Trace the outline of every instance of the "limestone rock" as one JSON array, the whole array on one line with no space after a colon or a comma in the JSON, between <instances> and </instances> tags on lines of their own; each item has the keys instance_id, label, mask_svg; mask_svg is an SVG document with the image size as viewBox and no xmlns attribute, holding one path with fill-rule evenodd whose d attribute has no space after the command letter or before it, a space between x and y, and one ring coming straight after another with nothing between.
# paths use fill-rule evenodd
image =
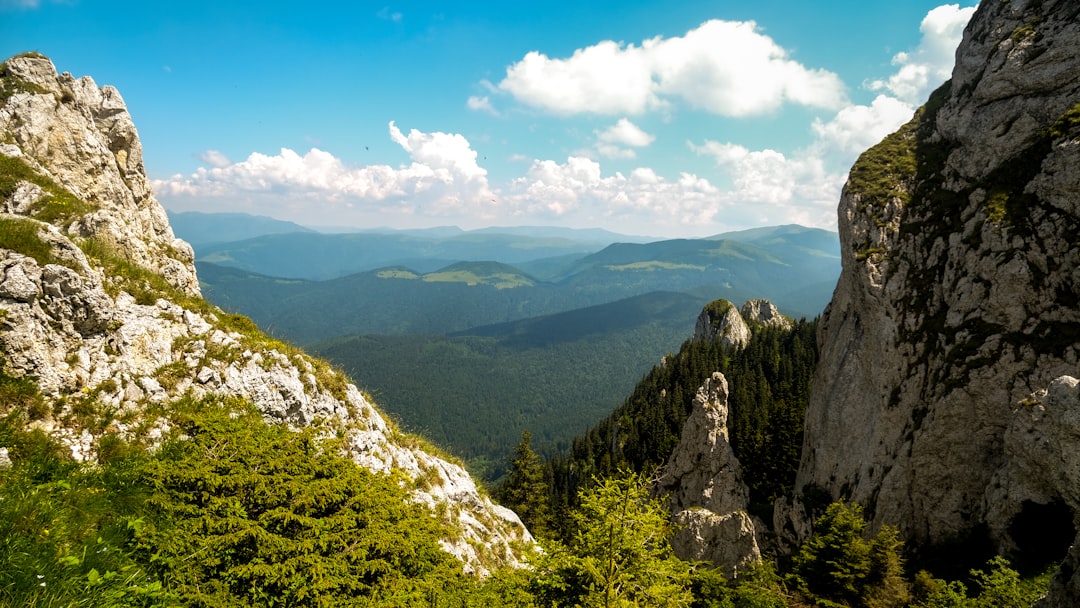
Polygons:
<instances>
[{"instance_id":1,"label":"limestone rock","mask_svg":"<svg viewBox=\"0 0 1080 608\"><path fill-rule=\"evenodd\" d=\"M674 521L682 526L671 541L674 551L679 558L690 560L706 560L724 569L729 578L734 577L742 567L761 558L754 525L746 510L749 503L749 491L741 477L740 466L728 440L728 386L724 375L716 371L699 389L694 399L691 412L684 425L680 440L656 483L656 491L667 495Z\"/></svg>"},{"instance_id":2,"label":"limestone rock","mask_svg":"<svg viewBox=\"0 0 1080 608\"><path fill-rule=\"evenodd\" d=\"M1015 405L1060 376L1076 373L1080 343L1080 196L1080 105L1080 6L1070 0L1009 0L980 3L957 50L953 77L908 124L863 155L852 168L838 208L843 271L820 326L821 355L806 420L803 452L796 490L812 485L863 504L874 529L892 523L915 546L933 545L988 525L991 538L1007 549L1008 531L1000 528L1038 498L1030 487L996 489L1011 461L1006 435Z\"/></svg>"},{"instance_id":3,"label":"limestone rock","mask_svg":"<svg viewBox=\"0 0 1080 608\"><path fill-rule=\"evenodd\" d=\"M729 301L722 299L718 299L707 305L699 315L696 325L693 340L697 341L716 342L731 346L744 346L750 339L751 331L735 306Z\"/></svg>"},{"instance_id":4,"label":"limestone rock","mask_svg":"<svg viewBox=\"0 0 1080 608\"><path fill-rule=\"evenodd\" d=\"M781 314L775 305L766 299L753 299L744 303L741 309L741 314L744 320L751 324L758 324L768 326L774 326L786 329L790 329L794 326L792 320Z\"/></svg>"},{"instance_id":5,"label":"limestone rock","mask_svg":"<svg viewBox=\"0 0 1080 608\"><path fill-rule=\"evenodd\" d=\"M94 237L115 248L129 260L164 276L177 288L192 295L199 295L192 248L173 234L165 212L152 193L143 165L141 144L127 107L116 88L106 86L100 89L88 75L77 79L66 73L58 75L52 63L44 57L28 55L7 59L0 77L21 80L38 93L15 93L0 108L0 130L13 143L0 147L0 154L18 158L90 206L89 212L67 220L59 227L71 236ZM12 213L30 214L37 203L50 196L36 184L21 182L9 200L0 201L0 208Z\"/></svg>"},{"instance_id":6,"label":"limestone rock","mask_svg":"<svg viewBox=\"0 0 1080 608\"><path fill-rule=\"evenodd\" d=\"M999 472L991 489L985 497L991 528L1009 530L1009 537L1002 540L1013 552L1025 550L1023 544L1032 539L1015 536L1017 518L1026 515L1023 508L1020 516L1007 509L998 509L1020 496L1026 500L1028 523L1023 529L1029 535L1033 529L1052 540L1071 545L1067 558L1051 583L1052 591L1040 607L1076 606L1080 601L1080 534L1076 534L1080 523L1080 437L1080 380L1067 376L1053 380L1048 388L1038 391L1020 404L1010 419L1004 442L1006 464ZM1046 506L1057 504L1066 505L1073 515L1070 520Z\"/></svg>"}]
</instances>

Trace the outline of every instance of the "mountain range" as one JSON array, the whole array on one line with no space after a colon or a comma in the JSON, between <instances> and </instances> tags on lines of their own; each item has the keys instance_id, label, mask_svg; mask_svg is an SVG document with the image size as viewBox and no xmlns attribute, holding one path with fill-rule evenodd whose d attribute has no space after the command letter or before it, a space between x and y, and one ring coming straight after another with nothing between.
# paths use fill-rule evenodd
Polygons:
<instances>
[{"instance_id":1,"label":"mountain range","mask_svg":"<svg viewBox=\"0 0 1080 608\"><path fill-rule=\"evenodd\" d=\"M790 224L722 234L708 238L627 242L614 233L538 227L463 232L457 230L332 234L309 232L273 233L195 250L203 294L220 307L247 315L275 336L312 349L342 368L405 426L451 449L485 479L497 479L522 431L531 431L537 450L550 453L611 411L653 365L689 337L697 310L719 296L737 301L766 296L792 318L820 315L840 271L837 234ZM295 268L312 277L333 268L373 266L392 261L400 263L324 280L293 277ZM177 234L198 243L217 230L213 215L203 215L204 232L182 223ZM255 221L250 225L275 231L289 226ZM291 261L283 270L277 262L285 257ZM252 272L249 268L264 269L275 276Z\"/></svg>"}]
</instances>

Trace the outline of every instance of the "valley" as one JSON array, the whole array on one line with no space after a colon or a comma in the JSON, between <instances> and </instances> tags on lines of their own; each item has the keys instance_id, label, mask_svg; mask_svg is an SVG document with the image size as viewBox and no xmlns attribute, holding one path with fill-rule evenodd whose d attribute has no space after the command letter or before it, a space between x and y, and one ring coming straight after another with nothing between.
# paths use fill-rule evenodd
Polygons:
<instances>
[{"instance_id":1,"label":"valley","mask_svg":"<svg viewBox=\"0 0 1080 608\"><path fill-rule=\"evenodd\" d=\"M251 221L243 240L196 247L196 262L203 291L214 304L249 317L276 337L310 349L339 366L407 429L427 437L465 460L474 474L492 483L500 478L521 432L528 429L539 452L552 455L622 403L640 377L691 336L695 317L705 304L719 297L740 301L765 296L794 318L818 316L828 300L840 268L836 233L792 225L721 234L711 238L633 242L635 238L606 232L540 228L327 234L294 230L291 224ZM241 218L180 214L177 234L197 244L220 238L227 225ZM319 280L318 276L345 272L343 259L356 272ZM252 235L261 225L272 232Z\"/></svg>"}]
</instances>

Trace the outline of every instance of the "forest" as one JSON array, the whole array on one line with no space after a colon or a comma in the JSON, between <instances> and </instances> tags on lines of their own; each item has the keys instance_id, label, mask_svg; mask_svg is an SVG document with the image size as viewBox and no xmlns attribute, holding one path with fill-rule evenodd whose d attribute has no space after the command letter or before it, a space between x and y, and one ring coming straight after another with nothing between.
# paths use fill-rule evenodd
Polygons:
<instances>
[{"instance_id":1,"label":"forest","mask_svg":"<svg viewBox=\"0 0 1080 608\"><path fill-rule=\"evenodd\" d=\"M26 426L26 407L39 401L32 384L6 375L0 379L0 402L7 413L0 421L0 438L6 463L0 469L0 601L5 606L193 606L204 607L279 606L317 607L644 606L682 607L913 606L926 608L1027 606L1045 587L1047 575L1025 580L1000 557L972 571L966 580L946 582L924 571L909 575L895 530L887 528L868 540L858 505L834 502L817 521L814 535L785 566L765 560L732 582L707 566L674 559L667 542L672 530L660 501L648 493L648 476L624 470L595 482L580 494L567 515L565 541L540 537L541 551L530 551L527 568L504 567L481 579L462 571L462 564L441 550L438 540L447 523L407 497L407 491L394 476L368 472L341 456L333 439L319 439L314 429L297 432L264 422L251 404L234 399L186 400L172 412L173 430L158 449L129 443L112 432L101 437L96 463L77 463L56 440ZM543 469L538 457L524 453L518 463Z\"/></svg>"}]
</instances>

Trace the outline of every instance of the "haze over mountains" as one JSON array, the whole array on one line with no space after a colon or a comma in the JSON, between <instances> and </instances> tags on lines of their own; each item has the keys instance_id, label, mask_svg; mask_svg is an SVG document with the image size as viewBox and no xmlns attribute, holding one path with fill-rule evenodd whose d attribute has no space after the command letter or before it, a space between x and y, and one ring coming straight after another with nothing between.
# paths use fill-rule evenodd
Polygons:
<instances>
[{"instance_id":1,"label":"haze over mountains","mask_svg":"<svg viewBox=\"0 0 1080 608\"><path fill-rule=\"evenodd\" d=\"M243 215L173 214L176 234L194 244L201 286L208 298L225 309L245 314L272 334L316 351L342 368L406 426L453 450L484 477L498 476L523 429L532 431L538 450L563 445L619 405L643 374L691 335L695 317L703 305L721 296L737 302L766 296L790 317L815 317L825 307L840 271L837 233L794 225L758 228L700 239L655 240L603 231L540 227L496 228L468 231L450 227L413 231L377 230L347 233L320 233L286 222ZM490 421L481 428L466 421L479 419Z\"/></svg>"}]
</instances>

